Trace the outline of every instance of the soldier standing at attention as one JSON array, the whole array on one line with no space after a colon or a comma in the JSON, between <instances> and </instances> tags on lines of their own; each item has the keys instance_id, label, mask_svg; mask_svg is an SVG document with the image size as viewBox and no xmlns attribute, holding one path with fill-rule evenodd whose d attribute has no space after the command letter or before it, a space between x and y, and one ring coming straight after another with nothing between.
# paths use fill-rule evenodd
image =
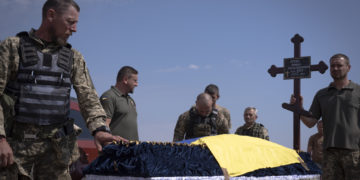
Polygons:
<instances>
[{"instance_id":1,"label":"soldier standing at attention","mask_svg":"<svg viewBox=\"0 0 360 180\"><path fill-rule=\"evenodd\" d=\"M111 86L111 88L102 95L100 99L102 105L107 115L106 122L109 126L113 135L117 135L125 138L129 140L139 140L138 133L137 118L137 114L135 102L128 94L134 92L134 88L138 86L138 72L132 67L128 66L124 66L119 70L115 86Z\"/></svg>"},{"instance_id":2,"label":"soldier standing at attention","mask_svg":"<svg viewBox=\"0 0 360 180\"><path fill-rule=\"evenodd\" d=\"M82 55L67 43L68 39L76 30L80 9L77 3L72 0L47 0L43 7L41 24L38 30L32 29L28 32L21 32L15 37L6 38L0 45L0 96L1 100L0 113L0 179L71 179L69 172L69 165L73 144L68 140L74 137L73 121L68 117L70 110L70 95L71 85L74 87L82 114L94 138L95 144L100 152L102 145L114 141L126 140L118 136L113 136L105 124L106 115L101 105Z\"/></svg>"},{"instance_id":3,"label":"soldier standing at attention","mask_svg":"<svg viewBox=\"0 0 360 180\"><path fill-rule=\"evenodd\" d=\"M213 103L214 108L217 109L219 114L223 114L223 115L227 121L229 130L231 127L231 123L230 114L229 110L224 107L221 106L216 103L216 101L220 98L219 89L215 84L209 84L205 89L205 91L204 92L209 94L212 97Z\"/></svg>"},{"instance_id":4,"label":"soldier standing at attention","mask_svg":"<svg viewBox=\"0 0 360 180\"><path fill-rule=\"evenodd\" d=\"M213 103L212 99L210 95L206 93L202 93L197 96L196 105L193 107L188 111L180 115L175 128L174 133L173 142L180 141L187 139L213 135L224 134L229 133L227 122L222 114L219 114L217 110L213 108Z\"/></svg>"},{"instance_id":5,"label":"soldier standing at attention","mask_svg":"<svg viewBox=\"0 0 360 180\"><path fill-rule=\"evenodd\" d=\"M244 112L244 116L245 124L237 129L235 133L236 134L240 135L244 135L261 138L264 139L269 140L268 130L262 125L262 124L254 122L257 120L257 109L254 107L247 107Z\"/></svg>"}]
</instances>

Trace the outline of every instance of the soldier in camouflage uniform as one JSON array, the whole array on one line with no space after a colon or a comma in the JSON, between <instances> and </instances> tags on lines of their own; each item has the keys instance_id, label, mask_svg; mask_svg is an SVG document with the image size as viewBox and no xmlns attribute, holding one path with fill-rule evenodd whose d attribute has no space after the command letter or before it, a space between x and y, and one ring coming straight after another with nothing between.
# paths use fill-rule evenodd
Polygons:
<instances>
[{"instance_id":1,"label":"soldier in camouflage uniform","mask_svg":"<svg viewBox=\"0 0 360 180\"><path fill-rule=\"evenodd\" d=\"M210 95L206 93L201 93L197 98L195 107L193 107L188 111L180 115L175 128L174 133L173 142L182 141L182 140L212 135L225 134L229 133L227 121L225 120L223 115L218 113L216 109L213 108L213 103L212 99Z\"/></svg>"},{"instance_id":2,"label":"soldier in camouflage uniform","mask_svg":"<svg viewBox=\"0 0 360 180\"><path fill-rule=\"evenodd\" d=\"M317 123L317 126L318 132L314 134L309 138L308 143L307 151L310 155L312 160L313 160L320 168L323 160L323 139L324 141L323 133L323 124L321 120Z\"/></svg>"},{"instance_id":3,"label":"soldier in camouflage uniform","mask_svg":"<svg viewBox=\"0 0 360 180\"><path fill-rule=\"evenodd\" d=\"M212 97L214 105L214 108L217 109L219 114L223 114L224 117L228 124L229 130L231 127L231 121L230 114L229 110L224 107L220 106L221 105L216 104L216 101L220 98L219 89L215 84L209 84L205 89L205 91L204 92L209 94Z\"/></svg>"},{"instance_id":4,"label":"soldier in camouflage uniform","mask_svg":"<svg viewBox=\"0 0 360 180\"><path fill-rule=\"evenodd\" d=\"M73 121L68 117L70 109L70 89L72 84L76 92L82 114L90 131L94 136L96 146L100 152L102 145L110 142L124 140L120 137L111 135L105 123L106 114L102 108L88 72L83 56L68 44L67 40L76 30L80 8L73 0L47 0L44 5L42 22L38 30L33 29L29 32L20 33L15 37L11 37L0 43L0 97L1 101L0 112L0 179L71 179L69 172L69 166L74 146L75 132L73 128Z\"/></svg>"},{"instance_id":5,"label":"soldier in camouflage uniform","mask_svg":"<svg viewBox=\"0 0 360 180\"><path fill-rule=\"evenodd\" d=\"M244 135L261 138L264 139L269 140L268 130L261 124L255 122L257 118L257 109L253 107L247 107L244 112L244 116L245 124L237 129L235 133L236 134L240 135Z\"/></svg>"},{"instance_id":6,"label":"soldier in camouflage uniform","mask_svg":"<svg viewBox=\"0 0 360 180\"><path fill-rule=\"evenodd\" d=\"M322 117L323 127L323 134L324 138L323 143L322 179L327 180L358 180L360 177L360 130L359 126L360 118L360 85L348 79L348 74L351 68L349 57L344 54L335 54L330 59L330 73L333 79L329 86L322 89L317 92L314 98L309 111L312 113L312 117L300 116L300 118L305 125L310 128L313 127ZM296 99L293 95L290 101L292 104L296 102ZM301 96L299 100L301 105L303 104L303 99Z\"/></svg>"}]
</instances>

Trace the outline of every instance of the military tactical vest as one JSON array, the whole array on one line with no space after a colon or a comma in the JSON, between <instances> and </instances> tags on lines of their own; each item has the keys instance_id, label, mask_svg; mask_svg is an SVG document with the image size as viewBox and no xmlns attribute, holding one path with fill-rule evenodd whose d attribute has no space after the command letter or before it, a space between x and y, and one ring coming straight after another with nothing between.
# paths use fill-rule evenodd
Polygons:
<instances>
[{"instance_id":1,"label":"military tactical vest","mask_svg":"<svg viewBox=\"0 0 360 180\"><path fill-rule=\"evenodd\" d=\"M218 111L215 109L213 109L210 115L206 117L202 117L197 113L195 108L191 108L189 113L190 117L190 119L186 124L185 131L185 139L189 139L199 137L207 136L212 135L216 135L217 133L217 129L216 120L218 116Z\"/></svg>"},{"instance_id":2,"label":"military tactical vest","mask_svg":"<svg viewBox=\"0 0 360 180\"><path fill-rule=\"evenodd\" d=\"M10 94L17 96L17 100L15 104L15 110L16 114L15 121L42 125L50 125L67 121L70 110L70 96L71 84L70 77L73 53L70 45L59 48L56 52L48 53L42 53L35 44L34 40L30 38L27 32L22 32L17 35L20 39L19 55L20 55L19 67L16 80L8 83L4 92Z\"/></svg>"},{"instance_id":3,"label":"military tactical vest","mask_svg":"<svg viewBox=\"0 0 360 180\"><path fill-rule=\"evenodd\" d=\"M263 125L260 123L255 123L250 129L246 129L244 126L240 128L238 132L236 132L240 134L238 135L245 135L255 137L263 138L265 139L263 132L264 125Z\"/></svg>"}]
</instances>

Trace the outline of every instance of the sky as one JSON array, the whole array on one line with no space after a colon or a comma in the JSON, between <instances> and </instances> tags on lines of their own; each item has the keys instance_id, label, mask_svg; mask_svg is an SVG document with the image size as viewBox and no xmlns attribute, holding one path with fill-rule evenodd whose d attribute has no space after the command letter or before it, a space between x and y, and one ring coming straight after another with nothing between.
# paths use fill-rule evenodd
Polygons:
<instances>
[{"instance_id":1,"label":"sky","mask_svg":"<svg viewBox=\"0 0 360 180\"><path fill-rule=\"evenodd\" d=\"M311 64L317 64L322 60L329 66L328 58L337 53L343 53L349 56L351 67L349 79L360 84L360 66L359 33L360 1L356 0L339 1L335 0L194 0L78 0L81 9L77 31L68 41L84 55L91 76L99 96L114 84L118 70L123 66L129 65L139 70L139 85L132 95L137 105L139 135L141 141L172 141L174 128L179 115L188 110L195 102L196 97L210 82L220 87L220 98L217 103L230 110L232 123L231 134L244 123L243 112L246 107L250 106L258 108L258 117L257 122L261 123L268 129L271 141L278 143L289 148L293 148L293 113L280 107L282 103L288 102L293 91L293 80L284 80L282 74L272 78L267 71L272 64L282 68L284 58L294 57L294 47L290 40L297 33L305 39L301 46L301 56L311 56ZM19 32L38 28L41 22L41 10L44 0L0 0L0 41ZM301 94L304 98L304 108L308 109L316 92L329 85L332 80L328 70L323 74L312 72L311 78L301 79ZM316 127L308 128L301 123L301 150L306 151L308 138L317 131ZM72 97L77 95L72 91Z\"/></svg>"}]
</instances>

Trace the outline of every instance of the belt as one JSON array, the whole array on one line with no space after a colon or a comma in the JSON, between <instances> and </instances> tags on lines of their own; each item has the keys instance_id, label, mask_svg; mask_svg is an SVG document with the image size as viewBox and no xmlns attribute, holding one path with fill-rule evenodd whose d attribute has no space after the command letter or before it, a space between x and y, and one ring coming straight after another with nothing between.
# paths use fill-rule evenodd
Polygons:
<instances>
[{"instance_id":1,"label":"belt","mask_svg":"<svg viewBox=\"0 0 360 180\"><path fill-rule=\"evenodd\" d=\"M12 130L12 137L19 140L24 141L33 141L56 138L54 139L56 139L64 137L70 135L74 133L73 122L74 121L68 121L62 125L56 126L51 125L47 126L36 125L18 122L15 122L14 127Z\"/></svg>"}]
</instances>

